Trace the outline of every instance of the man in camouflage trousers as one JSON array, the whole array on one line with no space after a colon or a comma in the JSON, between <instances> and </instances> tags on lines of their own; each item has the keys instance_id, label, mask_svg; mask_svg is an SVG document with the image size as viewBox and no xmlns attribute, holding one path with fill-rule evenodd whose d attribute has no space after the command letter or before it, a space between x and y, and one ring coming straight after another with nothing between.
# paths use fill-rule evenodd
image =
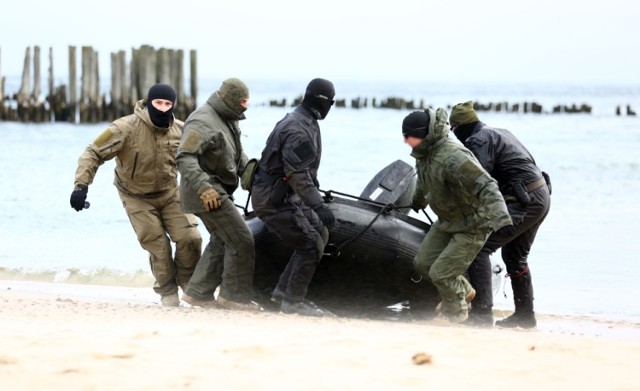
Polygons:
<instances>
[{"instance_id":1,"label":"man in camouflage trousers","mask_svg":"<svg viewBox=\"0 0 640 391\"><path fill-rule=\"evenodd\" d=\"M428 204L438 217L421 244L414 260L414 265L418 273L433 282L443 300L438 307L440 314L451 322L458 323L465 321L468 316L468 303L476 293L463 275L474 258L492 232L512 224L503 198L496 183L466 148L449 137L450 130L446 110L439 108L435 110L414 111L405 118L402 125L402 132L406 143L413 148L411 154L416 160L417 182L411 205L414 210L424 209Z\"/></svg>"}]
</instances>

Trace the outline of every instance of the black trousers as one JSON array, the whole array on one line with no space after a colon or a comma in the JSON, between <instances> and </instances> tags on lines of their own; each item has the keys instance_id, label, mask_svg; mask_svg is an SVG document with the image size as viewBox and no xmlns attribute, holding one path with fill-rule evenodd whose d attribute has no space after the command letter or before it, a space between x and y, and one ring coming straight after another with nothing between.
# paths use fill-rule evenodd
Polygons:
<instances>
[{"instance_id":1,"label":"black trousers","mask_svg":"<svg viewBox=\"0 0 640 391\"><path fill-rule=\"evenodd\" d=\"M495 233L491 235L468 269L469 280L476 291L476 295L472 303L471 313L484 314L491 313L493 304L491 255L500 248L503 261L513 281L525 275L530 280L530 274L528 262L528 256L539 228L548 214L550 207L550 195L547 186L543 186L529 193L530 199L529 205L524 207L516 201L507 203L507 207L515 227L515 233L508 238ZM514 289L514 299L530 301L532 306L533 296L531 287L530 297L521 298L515 297L522 294Z\"/></svg>"},{"instance_id":2,"label":"black trousers","mask_svg":"<svg viewBox=\"0 0 640 391\"><path fill-rule=\"evenodd\" d=\"M324 227L316 214L303 203L293 209L289 207L273 214L260 217L269 230L275 233L280 239L294 247L294 251L279 279L276 289L285 293L284 299L290 302L300 302L306 297L307 291L328 240L328 230Z\"/></svg>"}]
</instances>

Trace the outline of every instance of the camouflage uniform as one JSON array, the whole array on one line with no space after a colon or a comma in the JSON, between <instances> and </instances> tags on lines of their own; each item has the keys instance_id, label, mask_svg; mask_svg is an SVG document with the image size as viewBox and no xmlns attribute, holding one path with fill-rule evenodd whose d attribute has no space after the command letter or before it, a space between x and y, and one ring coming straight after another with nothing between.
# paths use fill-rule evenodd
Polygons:
<instances>
[{"instance_id":1,"label":"camouflage uniform","mask_svg":"<svg viewBox=\"0 0 640 391\"><path fill-rule=\"evenodd\" d=\"M417 184L412 203L414 207L423 208L429 205L438 217L437 221L433 224L419 248L414 263L417 271L424 277L428 277L438 290L442 298L442 313L453 321L461 321L467 318L468 305L465 300L472 287L463 275L493 230L512 224L504 200L495 182L480 165L470 151L449 136L446 111L442 109L435 111L427 109L430 119L428 132L423 142L414 148L411 154L416 160L416 167L418 174Z\"/></svg>"},{"instance_id":2,"label":"camouflage uniform","mask_svg":"<svg viewBox=\"0 0 640 391\"><path fill-rule=\"evenodd\" d=\"M192 274L201 251L201 239L194 216L185 214L180 211L175 158L184 123L176 119L172 120L168 129L155 126L151 120L144 99L137 102L133 114L117 119L89 145L79 158L74 184L87 186L92 183L99 167L106 161L114 158L116 162L114 184L118 190L121 200L141 246L149 252L151 270L155 278L154 291L163 296L176 294L179 285L184 291ZM176 249L175 260L172 254L170 240L174 241Z\"/></svg>"}]
</instances>

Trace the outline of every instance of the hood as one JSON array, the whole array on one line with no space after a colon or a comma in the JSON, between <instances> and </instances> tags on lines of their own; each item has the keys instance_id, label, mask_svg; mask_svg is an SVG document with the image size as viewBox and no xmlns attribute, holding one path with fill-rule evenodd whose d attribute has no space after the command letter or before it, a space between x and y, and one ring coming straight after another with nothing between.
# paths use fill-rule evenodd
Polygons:
<instances>
[{"instance_id":1,"label":"hood","mask_svg":"<svg viewBox=\"0 0 640 391\"><path fill-rule=\"evenodd\" d=\"M447 137L450 131L450 128L448 124L448 115L446 110L442 108L438 108L434 111L433 109L429 108L425 110L427 110L431 119L429 125L429 130L427 135L424 140L423 144L432 145L438 141L442 139Z\"/></svg>"},{"instance_id":2,"label":"hood","mask_svg":"<svg viewBox=\"0 0 640 391\"><path fill-rule=\"evenodd\" d=\"M211 94L207 101L207 104L211 105L214 109L223 119L228 120L234 121L246 119L245 113L237 113L224 102L217 91Z\"/></svg>"},{"instance_id":3,"label":"hood","mask_svg":"<svg viewBox=\"0 0 640 391\"><path fill-rule=\"evenodd\" d=\"M411 155L417 158L419 158L428 153L435 144L447 138L450 131L450 128L448 124L448 115L446 110L442 108L437 108L435 111L429 107L426 111L428 112L430 119L428 133L423 142L419 144L416 148L414 148Z\"/></svg>"}]
</instances>

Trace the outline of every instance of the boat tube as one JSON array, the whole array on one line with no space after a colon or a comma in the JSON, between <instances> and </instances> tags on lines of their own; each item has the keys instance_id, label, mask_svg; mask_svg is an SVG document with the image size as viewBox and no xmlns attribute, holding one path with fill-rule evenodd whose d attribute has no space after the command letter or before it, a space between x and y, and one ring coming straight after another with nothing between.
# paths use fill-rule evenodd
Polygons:
<instances>
[{"instance_id":1,"label":"boat tube","mask_svg":"<svg viewBox=\"0 0 640 391\"><path fill-rule=\"evenodd\" d=\"M318 305L338 315L353 316L368 316L374 311L400 304L414 313L418 311L430 313L440 299L434 285L417 275L413 266L413 259L430 226L425 222L408 216L409 206L415 186L415 170L404 161L397 160L376 174L358 197L331 190L322 192L326 203L336 217L336 222L330 230L329 242L309 287L307 297ZM254 280L254 286L262 303L267 309L270 305L269 298L294 249L268 230L259 218L251 211L245 215L245 219L254 236L256 253Z\"/></svg>"}]
</instances>

